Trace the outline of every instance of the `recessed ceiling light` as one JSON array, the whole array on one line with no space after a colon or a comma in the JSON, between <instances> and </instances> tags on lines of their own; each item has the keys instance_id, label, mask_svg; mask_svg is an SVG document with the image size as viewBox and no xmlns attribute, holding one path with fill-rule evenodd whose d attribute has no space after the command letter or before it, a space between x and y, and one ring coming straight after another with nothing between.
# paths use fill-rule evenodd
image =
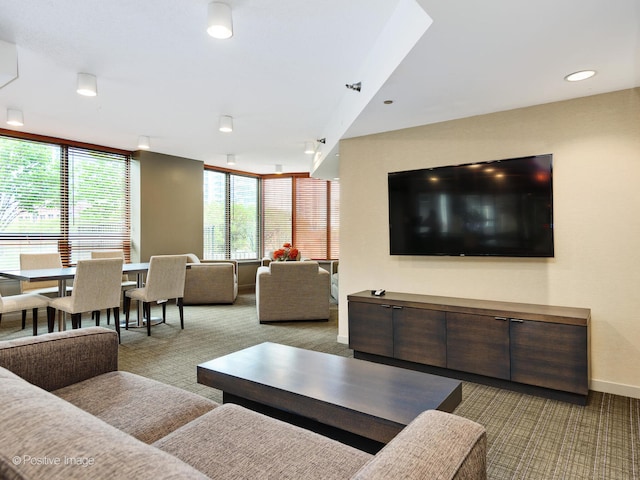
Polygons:
<instances>
[{"instance_id":1,"label":"recessed ceiling light","mask_svg":"<svg viewBox=\"0 0 640 480\"><path fill-rule=\"evenodd\" d=\"M393 103L393 100L386 100L382 102L386 105L389 105Z\"/></svg>"},{"instance_id":2,"label":"recessed ceiling light","mask_svg":"<svg viewBox=\"0 0 640 480\"><path fill-rule=\"evenodd\" d=\"M565 80L571 82L579 81L587 79L592 77L597 73L593 70L581 70L583 71L578 71L570 74L564 77Z\"/></svg>"}]
</instances>

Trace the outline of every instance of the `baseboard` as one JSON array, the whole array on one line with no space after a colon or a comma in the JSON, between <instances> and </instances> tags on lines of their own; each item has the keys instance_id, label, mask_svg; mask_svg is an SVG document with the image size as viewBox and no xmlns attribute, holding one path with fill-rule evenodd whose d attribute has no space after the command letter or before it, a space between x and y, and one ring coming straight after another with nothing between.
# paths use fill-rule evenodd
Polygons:
<instances>
[{"instance_id":1,"label":"baseboard","mask_svg":"<svg viewBox=\"0 0 640 480\"><path fill-rule=\"evenodd\" d=\"M639 399L640 399L640 386L636 386L592 379L590 382L590 390L612 394Z\"/></svg>"},{"instance_id":2,"label":"baseboard","mask_svg":"<svg viewBox=\"0 0 640 480\"><path fill-rule=\"evenodd\" d=\"M347 344L348 346L348 336L342 335L338 335L337 340L337 342L343 344Z\"/></svg>"}]
</instances>

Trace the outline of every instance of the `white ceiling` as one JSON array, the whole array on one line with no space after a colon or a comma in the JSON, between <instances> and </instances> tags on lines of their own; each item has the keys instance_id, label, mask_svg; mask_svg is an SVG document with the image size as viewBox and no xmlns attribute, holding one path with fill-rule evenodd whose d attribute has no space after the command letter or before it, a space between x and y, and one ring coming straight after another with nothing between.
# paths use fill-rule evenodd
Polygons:
<instances>
[{"instance_id":1,"label":"white ceiling","mask_svg":"<svg viewBox=\"0 0 640 480\"><path fill-rule=\"evenodd\" d=\"M19 77L0 89L0 119L8 107L24 112L25 126L7 128L135 151L139 134L151 137L151 151L204 161L212 165L226 167L226 154L236 154L237 170L272 174L277 163L287 172L312 171L311 157L303 153L304 142L335 132L345 138L640 86L640 0L315 0L228 0L233 9L234 35L230 40L217 40L206 35L207 0L0 0L0 40L17 44ZM390 68L383 49L405 33L394 12L409 4L421 6L433 22L421 37L380 89L371 77L371 65L378 61ZM94 98L81 97L74 92L77 72L97 75L99 95ZM329 150L338 139L329 138L315 175L328 179L337 175L337 158ZM595 78L572 84L562 79L567 73L586 68L598 70ZM341 118L342 105L364 94L356 118ZM236 129L229 135L217 131L219 115L232 115ZM360 94L347 89L344 84L363 82Z\"/></svg>"}]
</instances>

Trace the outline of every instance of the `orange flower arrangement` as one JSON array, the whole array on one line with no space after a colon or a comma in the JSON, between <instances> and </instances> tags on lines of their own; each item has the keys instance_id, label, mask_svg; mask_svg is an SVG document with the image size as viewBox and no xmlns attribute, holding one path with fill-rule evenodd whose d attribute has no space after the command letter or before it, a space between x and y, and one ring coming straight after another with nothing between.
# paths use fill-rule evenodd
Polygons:
<instances>
[{"instance_id":1,"label":"orange flower arrangement","mask_svg":"<svg viewBox=\"0 0 640 480\"><path fill-rule=\"evenodd\" d=\"M274 260L281 261L293 261L297 260L299 254L299 250L291 245L291 243L286 242L288 243L284 243L282 248L278 249L273 252L273 256Z\"/></svg>"}]
</instances>

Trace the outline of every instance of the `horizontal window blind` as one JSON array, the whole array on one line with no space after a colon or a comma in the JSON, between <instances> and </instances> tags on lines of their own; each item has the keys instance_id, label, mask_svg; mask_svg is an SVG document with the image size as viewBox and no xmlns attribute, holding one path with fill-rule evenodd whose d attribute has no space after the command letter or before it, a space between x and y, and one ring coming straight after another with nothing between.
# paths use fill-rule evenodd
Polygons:
<instances>
[{"instance_id":1,"label":"horizontal window blind","mask_svg":"<svg viewBox=\"0 0 640 480\"><path fill-rule=\"evenodd\" d=\"M330 230L329 235L329 259L339 259L340 249L340 184L336 181L329 182L330 193L329 197L330 201L330 206L329 211L330 217L329 226Z\"/></svg>"},{"instance_id":2,"label":"horizontal window blind","mask_svg":"<svg viewBox=\"0 0 640 480\"><path fill-rule=\"evenodd\" d=\"M57 145L0 137L0 267L7 269L16 269L20 267L19 259L20 253L53 253L58 251L58 244L61 238L61 208L60 185L61 176L60 149Z\"/></svg>"},{"instance_id":3,"label":"horizontal window blind","mask_svg":"<svg viewBox=\"0 0 640 480\"><path fill-rule=\"evenodd\" d=\"M226 259L226 253L227 237L226 228L227 220L229 216L228 205L226 201L227 193L226 181L227 177L225 173L212 170L205 169L204 174L204 217L203 221L204 231L204 249L203 254L205 259Z\"/></svg>"},{"instance_id":4,"label":"horizontal window blind","mask_svg":"<svg viewBox=\"0 0 640 480\"><path fill-rule=\"evenodd\" d=\"M276 178L264 178L262 184L262 217L263 239L263 255L266 256L270 252L279 248L286 242L293 242L292 233L292 224L293 218L292 203L292 194L293 182L291 177L280 177Z\"/></svg>"},{"instance_id":5,"label":"horizontal window blind","mask_svg":"<svg viewBox=\"0 0 640 480\"><path fill-rule=\"evenodd\" d=\"M68 231L59 250L65 263L75 264L80 259L90 258L91 250L110 249L125 250L125 256L128 260L130 251L129 188L128 162L126 156L116 154L76 148L67 148L67 166L68 188L63 191L63 202L67 204L68 220Z\"/></svg>"},{"instance_id":6,"label":"horizontal window blind","mask_svg":"<svg viewBox=\"0 0 640 480\"><path fill-rule=\"evenodd\" d=\"M262 217L263 255L267 255L271 251L281 247L284 242L291 242L300 249L302 257L316 259L339 259L340 199L339 183L311 178L307 176L295 175L291 176L270 176L262 179Z\"/></svg>"},{"instance_id":7,"label":"horizontal window blind","mask_svg":"<svg viewBox=\"0 0 640 480\"><path fill-rule=\"evenodd\" d=\"M259 222L258 214L259 180L256 176L234 174L205 168L204 175L204 249L203 254L205 259L233 259L238 260L258 258L259 244L258 228Z\"/></svg>"},{"instance_id":8,"label":"horizontal window blind","mask_svg":"<svg viewBox=\"0 0 640 480\"><path fill-rule=\"evenodd\" d=\"M327 208L328 200L327 196L328 188L328 181L310 178L295 178L295 206L294 239L295 245L302 253L303 257L314 259L328 259L327 243L328 244L327 226L328 212Z\"/></svg>"},{"instance_id":9,"label":"horizontal window blind","mask_svg":"<svg viewBox=\"0 0 640 480\"><path fill-rule=\"evenodd\" d=\"M126 260L130 259L130 240L129 157L125 154L102 152L58 144L5 137L0 138L0 268L19 269L19 253L43 253L60 252L64 265L75 264L80 258L90 258L90 250L109 249L124 249Z\"/></svg>"},{"instance_id":10,"label":"horizontal window blind","mask_svg":"<svg viewBox=\"0 0 640 480\"><path fill-rule=\"evenodd\" d=\"M230 258L238 260L258 258L258 178L238 175L230 175L230 192L229 196L230 216L229 226L230 230L230 238L229 242L230 252Z\"/></svg>"}]
</instances>

